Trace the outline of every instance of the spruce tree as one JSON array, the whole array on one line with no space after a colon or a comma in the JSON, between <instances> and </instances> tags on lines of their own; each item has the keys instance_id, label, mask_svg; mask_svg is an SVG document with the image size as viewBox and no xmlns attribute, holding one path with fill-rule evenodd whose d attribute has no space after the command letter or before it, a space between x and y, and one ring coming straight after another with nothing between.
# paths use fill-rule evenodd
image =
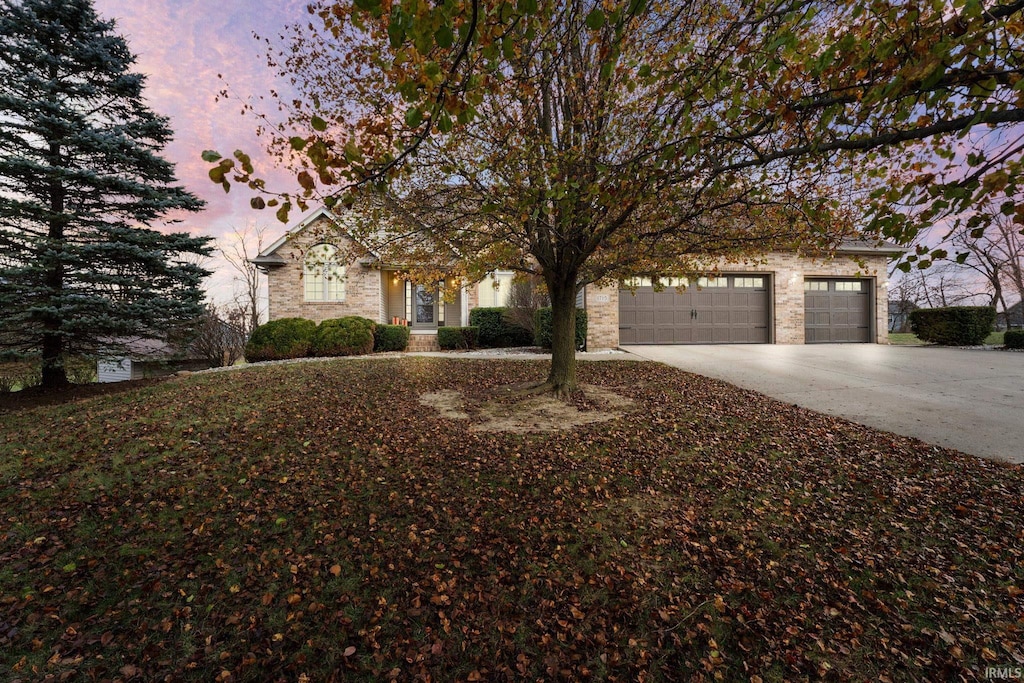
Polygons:
<instances>
[{"instance_id":1,"label":"spruce tree","mask_svg":"<svg viewBox=\"0 0 1024 683\"><path fill-rule=\"evenodd\" d=\"M192 237L185 233L163 234L148 227L168 214L201 210L203 202L177 184L173 165L159 155L172 136L167 119L152 112L143 101L144 76L131 70L135 60L125 40L114 33L114 22L99 18L90 0L0 0L0 350L41 356L44 387L65 384L64 360L71 356L98 356L119 353L130 339L161 339L201 313L201 281L209 273L196 263L211 251L206 237Z\"/></svg>"}]
</instances>

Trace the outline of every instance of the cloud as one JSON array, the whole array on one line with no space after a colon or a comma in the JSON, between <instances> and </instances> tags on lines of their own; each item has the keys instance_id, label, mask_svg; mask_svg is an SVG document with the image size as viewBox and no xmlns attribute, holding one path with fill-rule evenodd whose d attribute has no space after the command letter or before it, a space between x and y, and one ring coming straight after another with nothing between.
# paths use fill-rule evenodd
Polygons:
<instances>
[{"instance_id":1,"label":"cloud","mask_svg":"<svg viewBox=\"0 0 1024 683\"><path fill-rule=\"evenodd\" d=\"M117 32L125 37L137 59L136 69L148 77L144 95L154 111L169 118L175 137L164 151L164 157L175 163L179 183L208 203L203 213L170 216L183 222L154 228L225 238L233 229L254 221L274 226L270 232L276 236L285 230L268 211L257 213L249 207L249 195L244 188L235 188L228 194L208 180L209 165L199 157L204 149L214 149L228 154L239 148L250 154L261 176L267 179L269 188L294 189L289 173L274 168L255 132L258 123L251 115L241 116L239 101L216 99L226 81L239 96L257 95L275 87L287 93L287 84L279 83L266 65L262 42L255 40L253 33L275 38L288 24L307 20L306 0L248 0L244 3L191 0L95 0L95 8L102 18L116 20ZM215 299L224 300L230 297L231 270L219 260L210 264L217 272L207 285Z\"/></svg>"}]
</instances>

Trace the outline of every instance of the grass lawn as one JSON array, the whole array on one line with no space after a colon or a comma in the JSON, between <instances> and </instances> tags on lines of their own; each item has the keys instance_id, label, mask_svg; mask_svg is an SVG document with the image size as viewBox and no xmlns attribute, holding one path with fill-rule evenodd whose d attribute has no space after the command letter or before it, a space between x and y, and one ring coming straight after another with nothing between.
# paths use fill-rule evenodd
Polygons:
<instances>
[{"instance_id":1,"label":"grass lawn","mask_svg":"<svg viewBox=\"0 0 1024 683\"><path fill-rule=\"evenodd\" d=\"M620 361L581 364L580 379L633 400L620 417L567 431L526 433L476 431L473 408L466 419L449 419L418 400L426 392L460 392L465 401L486 400L498 386L543 378L547 364L529 361L392 358L274 366L192 376L64 404L0 414L0 679L11 681L66 675L77 680L622 680L980 679L985 666L1019 666L1024 650L1024 472L831 418L657 364ZM492 399L516 413L515 396Z\"/></svg>"},{"instance_id":2,"label":"grass lawn","mask_svg":"<svg viewBox=\"0 0 1024 683\"><path fill-rule=\"evenodd\" d=\"M926 345L929 343L920 339L912 333L895 333L889 332L888 337L890 344L895 345L920 346Z\"/></svg>"},{"instance_id":3,"label":"grass lawn","mask_svg":"<svg viewBox=\"0 0 1024 683\"><path fill-rule=\"evenodd\" d=\"M888 337L891 344L896 345L907 345L914 346L927 345L928 343L921 340L915 335L911 333L889 333ZM986 345L1001 346L1004 344L1005 331L994 331L982 342Z\"/></svg>"}]
</instances>

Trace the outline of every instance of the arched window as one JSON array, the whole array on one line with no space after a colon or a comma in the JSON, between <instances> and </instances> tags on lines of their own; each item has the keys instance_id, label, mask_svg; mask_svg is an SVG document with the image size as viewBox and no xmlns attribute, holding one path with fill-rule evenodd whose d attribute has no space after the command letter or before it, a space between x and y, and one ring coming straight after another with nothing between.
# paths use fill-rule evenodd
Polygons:
<instances>
[{"instance_id":1,"label":"arched window","mask_svg":"<svg viewBox=\"0 0 1024 683\"><path fill-rule=\"evenodd\" d=\"M345 297L345 267L339 264L337 260L338 253L337 247L324 243L313 246L308 250L304 260L304 283L305 301L343 301Z\"/></svg>"}]
</instances>

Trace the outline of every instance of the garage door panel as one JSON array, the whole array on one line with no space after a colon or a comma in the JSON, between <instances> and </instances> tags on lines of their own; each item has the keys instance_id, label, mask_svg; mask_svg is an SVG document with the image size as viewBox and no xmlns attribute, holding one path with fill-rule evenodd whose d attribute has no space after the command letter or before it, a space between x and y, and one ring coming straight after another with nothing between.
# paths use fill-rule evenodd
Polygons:
<instances>
[{"instance_id":1,"label":"garage door panel","mask_svg":"<svg viewBox=\"0 0 1024 683\"><path fill-rule=\"evenodd\" d=\"M627 289L620 290L620 342L625 344L750 343L766 343L770 340L768 327L769 307L768 276L722 276L706 287L698 288L694 286L680 292L671 287L656 293L651 287L637 289L635 294Z\"/></svg>"},{"instance_id":2,"label":"garage door panel","mask_svg":"<svg viewBox=\"0 0 1024 683\"><path fill-rule=\"evenodd\" d=\"M711 292L711 306L716 308L727 307L730 305L730 293L719 289Z\"/></svg>"},{"instance_id":3,"label":"garage door panel","mask_svg":"<svg viewBox=\"0 0 1024 683\"><path fill-rule=\"evenodd\" d=\"M866 280L836 279L809 279L805 285L805 343L871 342L871 312L870 285Z\"/></svg>"},{"instance_id":4,"label":"garage door panel","mask_svg":"<svg viewBox=\"0 0 1024 683\"><path fill-rule=\"evenodd\" d=\"M728 309L723 310L721 309L714 309L710 312L711 316L712 324L716 326L723 325L728 326L732 321L732 312Z\"/></svg>"},{"instance_id":5,"label":"garage door panel","mask_svg":"<svg viewBox=\"0 0 1024 683\"><path fill-rule=\"evenodd\" d=\"M663 290L662 292L653 292L653 298L652 305L658 308L673 308L676 303L674 293L670 290Z\"/></svg>"},{"instance_id":6,"label":"garage door panel","mask_svg":"<svg viewBox=\"0 0 1024 683\"><path fill-rule=\"evenodd\" d=\"M656 343L653 336L654 328L647 328L645 329L641 328L633 330L635 339L633 343L642 344Z\"/></svg>"}]
</instances>

